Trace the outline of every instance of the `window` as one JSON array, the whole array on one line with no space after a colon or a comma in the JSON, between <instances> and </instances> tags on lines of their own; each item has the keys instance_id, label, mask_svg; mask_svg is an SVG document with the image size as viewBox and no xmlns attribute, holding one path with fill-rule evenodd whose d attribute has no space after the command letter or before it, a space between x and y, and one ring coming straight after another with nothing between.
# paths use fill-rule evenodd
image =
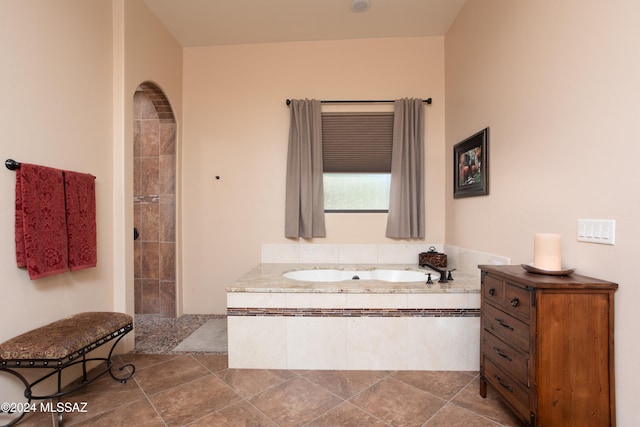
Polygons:
<instances>
[{"instance_id":1,"label":"window","mask_svg":"<svg viewBox=\"0 0 640 427\"><path fill-rule=\"evenodd\" d=\"M334 113L324 112L322 116L324 205L326 212L387 212L389 202L392 142L393 134L393 112L340 112Z\"/></svg>"},{"instance_id":2,"label":"window","mask_svg":"<svg viewBox=\"0 0 640 427\"><path fill-rule=\"evenodd\" d=\"M349 212L353 211L366 212L387 212L389 204L390 182L390 173L380 173L376 174L360 173L323 173L324 199L325 212Z\"/></svg>"}]
</instances>

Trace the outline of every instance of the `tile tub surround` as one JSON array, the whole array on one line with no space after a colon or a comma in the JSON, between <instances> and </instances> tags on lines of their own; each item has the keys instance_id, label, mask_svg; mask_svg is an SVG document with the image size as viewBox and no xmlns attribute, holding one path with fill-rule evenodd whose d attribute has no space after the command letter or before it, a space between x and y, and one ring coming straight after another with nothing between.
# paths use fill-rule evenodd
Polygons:
<instances>
[{"instance_id":1,"label":"tile tub surround","mask_svg":"<svg viewBox=\"0 0 640 427\"><path fill-rule=\"evenodd\" d=\"M443 252L447 254L449 268L456 268L460 272L478 277L481 277L477 265L511 265L511 258L456 246L436 243L351 244L325 244L295 243L277 244L263 243L261 247L261 263L318 264L392 264L415 265L418 261L419 252L427 252L429 247L434 246L438 252Z\"/></svg>"},{"instance_id":2,"label":"tile tub surround","mask_svg":"<svg viewBox=\"0 0 640 427\"><path fill-rule=\"evenodd\" d=\"M454 273L454 281L429 285L424 282L394 283L364 280L330 283L302 282L282 277L285 272L304 269L327 268L364 270L373 268L430 271L417 266L388 264L380 265L261 264L227 288L227 313L229 341L229 366L235 368L276 369L391 370L478 370L480 283L476 276Z\"/></svg>"}]
</instances>

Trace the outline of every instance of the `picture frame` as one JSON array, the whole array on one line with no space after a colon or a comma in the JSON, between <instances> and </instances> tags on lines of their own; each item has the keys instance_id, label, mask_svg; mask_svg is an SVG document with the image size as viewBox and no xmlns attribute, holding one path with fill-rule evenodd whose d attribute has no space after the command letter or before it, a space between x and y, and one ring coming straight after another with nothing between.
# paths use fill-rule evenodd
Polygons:
<instances>
[{"instance_id":1,"label":"picture frame","mask_svg":"<svg viewBox=\"0 0 640 427\"><path fill-rule=\"evenodd\" d=\"M488 154L489 144L489 126L473 135L458 143L454 146L453 197L458 198L487 195L489 194L489 158Z\"/></svg>"}]
</instances>

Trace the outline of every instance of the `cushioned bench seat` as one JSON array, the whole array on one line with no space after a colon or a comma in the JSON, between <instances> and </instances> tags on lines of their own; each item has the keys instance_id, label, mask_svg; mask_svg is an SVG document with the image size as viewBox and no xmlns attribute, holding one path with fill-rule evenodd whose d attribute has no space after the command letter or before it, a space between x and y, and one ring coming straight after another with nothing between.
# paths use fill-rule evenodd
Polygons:
<instances>
[{"instance_id":1,"label":"cushioned bench seat","mask_svg":"<svg viewBox=\"0 0 640 427\"><path fill-rule=\"evenodd\" d=\"M123 382L132 377L136 368L130 364L119 367L120 371L127 371L123 377L116 377L112 371L113 365L112 356L117 343L129 332L133 329L133 318L128 314L112 312L86 312L74 315L35 329L10 339L0 345L0 370L11 374L21 380L25 387L24 396L29 403L33 399L42 399L59 398L85 386L107 372L116 380ZM62 370L76 364L81 364L83 372L81 384L62 390ZM33 394L33 387L57 373L57 390L53 393L37 396ZM52 370L31 383L17 370L23 368L43 368ZM88 358L86 354L112 340L114 340L107 357L96 357ZM106 362L105 366L89 379L87 373L87 363L91 361ZM23 413L4 426L14 425L25 415ZM58 413L60 423L63 415Z\"/></svg>"},{"instance_id":2,"label":"cushioned bench seat","mask_svg":"<svg viewBox=\"0 0 640 427\"><path fill-rule=\"evenodd\" d=\"M85 312L49 324L25 333L0 344L0 361L19 360L23 361L36 360L64 360L74 356L80 351L90 346L97 341L123 329L132 324L133 320L131 316L123 313L101 312Z\"/></svg>"}]
</instances>

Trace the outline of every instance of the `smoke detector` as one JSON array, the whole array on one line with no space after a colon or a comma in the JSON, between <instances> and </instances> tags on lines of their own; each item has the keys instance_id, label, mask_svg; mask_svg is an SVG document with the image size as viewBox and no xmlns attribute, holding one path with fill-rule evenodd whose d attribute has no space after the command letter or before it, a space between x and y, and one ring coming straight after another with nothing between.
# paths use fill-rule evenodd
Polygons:
<instances>
[{"instance_id":1,"label":"smoke detector","mask_svg":"<svg viewBox=\"0 0 640 427\"><path fill-rule=\"evenodd\" d=\"M352 0L351 5L351 10L354 12L359 13L366 12L370 7L370 0Z\"/></svg>"}]
</instances>

